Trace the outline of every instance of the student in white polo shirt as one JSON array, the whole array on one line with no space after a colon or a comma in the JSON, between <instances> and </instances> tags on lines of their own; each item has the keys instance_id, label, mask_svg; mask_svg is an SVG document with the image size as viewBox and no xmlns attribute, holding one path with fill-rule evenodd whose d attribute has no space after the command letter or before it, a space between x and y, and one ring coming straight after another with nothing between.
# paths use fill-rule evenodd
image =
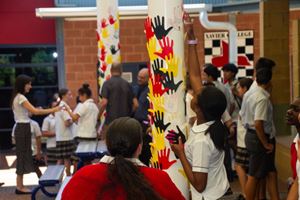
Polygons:
<instances>
[{"instance_id":1,"label":"student in white polo shirt","mask_svg":"<svg viewBox=\"0 0 300 200\"><path fill-rule=\"evenodd\" d=\"M72 95L70 90L66 89L60 89L59 94L59 96L61 100L59 104L59 106L64 108L64 109L56 113L55 114L55 123L56 145L56 149L57 155L56 153L57 159L58 159L57 164L64 164L66 168L66 175L69 176L71 175L70 167L71 165L71 156L74 155L76 148L73 138L72 131L71 132L72 123L73 123L71 118L67 112L66 110L70 110L68 104L72 98Z\"/></svg>"},{"instance_id":2,"label":"student in white polo shirt","mask_svg":"<svg viewBox=\"0 0 300 200\"><path fill-rule=\"evenodd\" d=\"M247 148L246 150L245 139L246 131L247 131L243 126L241 122L240 116L238 116L237 125L237 146L235 158L235 167L239 180L241 187L242 193L245 199L245 187L247 179L247 175L249 163L249 156ZM243 78L239 80L236 88L237 88L238 97L242 100L243 98L244 95L251 86L253 82L253 80L249 78Z\"/></svg>"},{"instance_id":3,"label":"student in white polo shirt","mask_svg":"<svg viewBox=\"0 0 300 200\"><path fill-rule=\"evenodd\" d=\"M277 174L275 164L275 132L273 122L273 108L270 99L270 95L268 91L271 86L272 70L267 68L257 70L256 75L256 81L258 86L251 96L247 99L243 101L243 106L245 106L244 125L247 130L245 141L246 147L249 152L249 165L248 178L246 186L246 199L253 200L258 189L259 181L264 178L267 178L269 192L271 199L277 200L279 197L277 183Z\"/></svg>"},{"instance_id":4,"label":"student in white polo shirt","mask_svg":"<svg viewBox=\"0 0 300 200\"><path fill-rule=\"evenodd\" d=\"M191 185L191 189L192 199L199 200L216 200L225 196L230 187L228 181L224 164L224 159L225 155L224 151L226 138L228 134L225 126L220 120L227 106L226 96L217 88L212 86L202 87L202 81L200 67L197 51L197 41L193 29L193 24L187 13L184 17L186 26L188 43L188 70L190 74L190 80L194 93L194 98L192 99L193 109L196 114L197 120L191 130L190 135L184 146L182 143L182 139L179 137L177 141L171 142L171 148L180 160L186 175Z\"/></svg>"},{"instance_id":5,"label":"student in white polo shirt","mask_svg":"<svg viewBox=\"0 0 300 200\"><path fill-rule=\"evenodd\" d=\"M81 88L78 91L79 98L82 103L78 110L77 111L73 113L70 109L67 109L68 112L70 116L74 122L77 122L78 127L76 132L77 139L82 140L95 140L97 137L96 127L99 114L99 110L97 106L92 98L92 94L91 89L90 89L88 84L83 84Z\"/></svg>"},{"instance_id":6,"label":"student in white polo shirt","mask_svg":"<svg viewBox=\"0 0 300 200\"><path fill-rule=\"evenodd\" d=\"M226 97L220 90L212 86L208 86L203 89L201 93L197 95L197 99L198 103L197 107L197 120L191 130L190 135L184 146L183 145L180 138L178 144L171 144L171 148L179 158L183 166L185 172L192 186L191 189L192 199L207 200L214 200L224 197L229 188L229 185L224 164L224 159L225 155L224 151L225 147L225 140L227 136L227 129L221 121L221 117L226 108Z\"/></svg>"},{"instance_id":7,"label":"student in white polo shirt","mask_svg":"<svg viewBox=\"0 0 300 200\"><path fill-rule=\"evenodd\" d=\"M258 86L258 85L255 79L256 75L256 71L261 69L266 68L272 70L273 70L276 65L276 63L272 60L264 57L260 57L255 64L253 78L254 80L251 86L248 91L244 94L243 99L244 102L248 101L247 99L252 96L255 91L257 90ZM266 199L266 179L261 179L260 181L259 188L260 186L259 193L259 197L256 198L262 199ZM246 117L245 105L247 104L242 104L241 108L239 113L241 118L241 123L242 123L244 127L246 123ZM275 128L272 129L274 130L274 133L272 134L275 134ZM273 126L274 127L274 123L273 122Z\"/></svg>"},{"instance_id":8,"label":"student in white polo shirt","mask_svg":"<svg viewBox=\"0 0 300 200\"><path fill-rule=\"evenodd\" d=\"M52 165L57 163L56 153L56 149L55 126L55 113L51 113L45 118L44 118L42 126L42 133L44 137L48 137L47 138L46 146L47 150L46 154L47 156L46 162L47 160L47 165ZM58 101L54 101L50 103L52 108L58 105Z\"/></svg>"}]
</instances>

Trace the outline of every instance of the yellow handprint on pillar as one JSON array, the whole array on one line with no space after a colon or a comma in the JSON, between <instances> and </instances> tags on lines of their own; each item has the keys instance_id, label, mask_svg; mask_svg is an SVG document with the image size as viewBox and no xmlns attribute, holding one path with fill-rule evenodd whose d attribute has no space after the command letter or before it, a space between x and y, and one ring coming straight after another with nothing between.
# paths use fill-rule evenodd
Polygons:
<instances>
[{"instance_id":1,"label":"yellow handprint on pillar","mask_svg":"<svg viewBox=\"0 0 300 200\"><path fill-rule=\"evenodd\" d=\"M155 60L158 56L155 54L154 54L156 51L156 39L157 38L153 37L147 42L147 48L150 60L151 61Z\"/></svg>"},{"instance_id":2,"label":"yellow handprint on pillar","mask_svg":"<svg viewBox=\"0 0 300 200\"><path fill-rule=\"evenodd\" d=\"M106 63L109 65L113 63L113 59L112 55L107 55L106 59Z\"/></svg>"},{"instance_id":3,"label":"yellow handprint on pillar","mask_svg":"<svg viewBox=\"0 0 300 200\"><path fill-rule=\"evenodd\" d=\"M165 73L169 73L173 72L174 77L176 77L178 74L178 69L180 62L180 61L179 57L174 56L171 54L169 54L169 59L167 55L165 58L167 64L167 68L161 68L160 70Z\"/></svg>"},{"instance_id":4,"label":"yellow handprint on pillar","mask_svg":"<svg viewBox=\"0 0 300 200\"><path fill-rule=\"evenodd\" d=\"M109 34L107 28L103 28L102 31L102 38L108 38L109 36Z\"/></svg>"},{"instance_id":5,"label":"yellow handprint on pillar","mask_svg":"<svg viewBox=\"0 0 300 200\"><path fill-rule=\"evenodd\" d=\"M150 144L152 147L158 151L165 149L165 136L164 132L163 132L158 128L156 128L152 130L152 142Z\"/></svg>"}]
</instances>

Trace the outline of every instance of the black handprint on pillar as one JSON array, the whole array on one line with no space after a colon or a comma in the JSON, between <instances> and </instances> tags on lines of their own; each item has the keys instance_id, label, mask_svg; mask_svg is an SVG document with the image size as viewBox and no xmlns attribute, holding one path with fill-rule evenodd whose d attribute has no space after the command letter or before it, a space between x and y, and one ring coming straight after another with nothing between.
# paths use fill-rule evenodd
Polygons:
<instances>
[{"instance_id":1,"label":"black handprint on pillar","mask_svg":"<svg viewBox=\"0 0 300 200\"><path fill-rule=\"evenodd\" d=\"M120 49L116 49L115 45L111 45L110 50L112 55L115 55L119 50Z\"/></svg>"},{"instance_id":2,"label":"black handprint on pillar","mask_svg":"<svg viewBox=\"0 0 300 200\"><path fill-rule=\"evenodd\" d=\"M168 29L165 29L165 22L164 15L160 21L160 17L158 14L158 16L154 18L154 25L152 20L151 24L152 26L156 37L158 40L162 39L162 38L167 36L170 31L171 31L173 27L169 27Z\"/></svg>"},{"instance_id":3,"label":"black handprint on pillar","mask_svg":"<svg viewBox=\"0 0 300 200\"><path fill-rule=\"evenodd\" d=\"M164 113L159 111L155 111L154 116L154 121L155 127L160 129L163 133L171 123L170 122L166 124L164 124Z\"/></svg>"},{"instance_id":4,"label":"black handprint on pillar","mask_svg":"<svg viewBox=\"0 0 300 200\"><path fill-rule=\"evenodd\" d=\"M163 78L164 74L160 69L164 67L163 65L164 61L158 58L155 60L154 60L152 65L151 65L155 76L156 75L160 75L161 78L162 76Z\"/></svg>"},{"instance_id":5,"label":"black handprint on pillar","mask_svg":"<svg viewBox=\"0 0 300 200\"><path fill-rule=\"evenodd\" d=\"M166 73L165 76L164 80L162 80L162 81L164 88L168 88L168 89L167 93L169 94L170 93L172 94L177 91L178 88L183 81L182 80L175 84L174 80L174 76L172 71L171 73Z\"/></svg>"}]
</instances>

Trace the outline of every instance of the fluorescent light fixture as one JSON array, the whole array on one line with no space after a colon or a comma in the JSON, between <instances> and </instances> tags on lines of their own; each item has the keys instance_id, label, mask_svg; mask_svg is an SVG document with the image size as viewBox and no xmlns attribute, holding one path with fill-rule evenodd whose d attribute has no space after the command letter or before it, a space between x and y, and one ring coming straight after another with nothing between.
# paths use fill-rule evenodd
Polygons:
<instances>
[{"instance_id":1,"label":"fluorescent light fixture","mask_svg":"<svg viewBox=\"0 0 300 200\"><path fill-rule=\"evenodd\" d=\"M52 8L37 8L36 11L36 16L42 18L60 18L58 17L65 18L96 18L96 11L97 11L96 7L75 7L69 8L61 7L63 8L58 7L54 7ZM148 12L148 6L119 6L119 11L121 19L122 18L139 17L147 16ZM198 14L200 9L206 9L207 11L211 11L212 9L212 5L208 4L185 4L184 7L185 11L192 14Z\"/></svg>"}]
</instances>

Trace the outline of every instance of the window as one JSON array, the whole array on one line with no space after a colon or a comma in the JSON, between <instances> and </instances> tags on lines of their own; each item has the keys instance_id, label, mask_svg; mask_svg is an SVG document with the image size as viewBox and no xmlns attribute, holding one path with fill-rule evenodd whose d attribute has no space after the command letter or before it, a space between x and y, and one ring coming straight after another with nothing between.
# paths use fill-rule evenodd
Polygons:
<instances>
[{"instance_id":1,"label":"window","mask_svg":"<svg viewBox=\"0 0 300 200\"><path fill-rule=\"evenodd\" d=\"M57 55L55 46L34 46L26 47L22 46L4 47L0 47L0 123L0 149L6 149L11 147L11 130L14 124L13 114L11 108L11 104L13 87L16 77L21 74L25 74L33 78L31 91L27 96L30 102L35 106L47 107L52 99L54 93L57 92L58 88L57 60L56 59ZM32 118L41 124L43 119L41 116L35 116Z\"/></svg>"}]
</instances>

